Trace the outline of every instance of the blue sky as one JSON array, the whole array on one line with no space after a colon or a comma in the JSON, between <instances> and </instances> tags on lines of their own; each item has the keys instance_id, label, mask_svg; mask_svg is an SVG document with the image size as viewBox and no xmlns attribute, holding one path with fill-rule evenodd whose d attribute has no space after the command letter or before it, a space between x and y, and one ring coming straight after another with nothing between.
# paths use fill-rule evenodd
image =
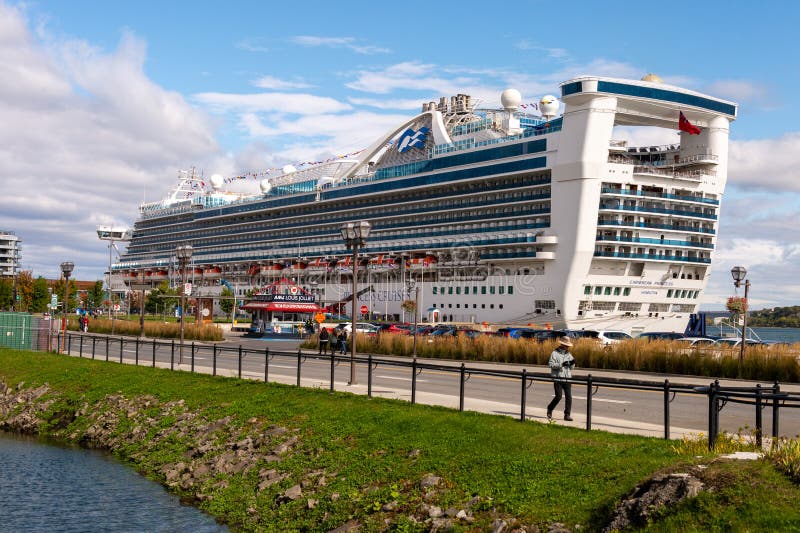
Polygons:
<instances>
[{"instance_id":1,"label":"blue sky","mask_svg":"<svg viewBox=\"0 0 800 533\"><path fill-rule=\"evenodd\" d=\"M487 106L498 106L501 90L515 86L530 103L549 93L558 95L558 83L582 73L638 79L647 72L657 73L668 82L739 102L741 116L732 126L729 180L722 211L717 258L703 306L717 309L733 290L728 271L736 263L749 268L754 307L800 304L800 236L796 230L800 187L794 156L800 149L796 28L800 13L796 3L781 2L779 11L742 2L615 2L613 10L595 2L520 2L503 6L474 2L281 2L135 2L59 1L21 2L0 0L0 124L0 176L7 192L0 200L0 228L15 231L23 240L23 266L45 276L56 276L59 262L73 259L79 279L99 279L108 262L108 251L93 234L99 223L133 224L139 202L163 197L179 170L195 165L207 174L233 175L242 171L324 158L365 148L382 132L417 111L421 102L465 91Z\"/></svg>"}]
</instances>

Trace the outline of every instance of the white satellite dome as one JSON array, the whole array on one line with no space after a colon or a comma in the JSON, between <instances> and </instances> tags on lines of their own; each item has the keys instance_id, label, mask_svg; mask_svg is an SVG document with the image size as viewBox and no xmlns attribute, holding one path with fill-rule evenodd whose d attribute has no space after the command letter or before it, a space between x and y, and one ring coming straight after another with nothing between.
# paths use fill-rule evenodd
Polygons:
<instances>
[{"instance_id":1,"label":"white satellite dome","mask_svg":"<svg viewBox=\"0 0 800 533\"><path fill-rule=\"evenodd\" d=\"M289 174L297 171L296 167L290 164L283 166L282 169L283 174Z\"/></svg>"},{"instance_id":2,"label":"white satellite dome","mask_svg":"<svg viewBox=\"0 0 800 533\"><path fill-rule=\"evenodd\" d=\"M558 99L554 96L550 95L546 95L541 98L539 103L541 114L546 118L550 118L556 116L558 113L560 105Z\"/></svg>"},{"instance_id":3,"label":"white satellite dome","mask_svg":"<svg viewBox=\"0 0 800 533\"><path fill-rule=\"evenodd\" d=\"M517 110L522 100L521 94L517 89L510 88L503 91L501 95L501 103L504 109L509 112Z\"/></svg>"},{"instance_id":4,"label":"white satellite dome","mask_svg":"<svg viewBox=\"0 0 800 533\"><path fill-rule=\"evenodd\" d=\"M219 190L222 186L224 182L224 179L222 175L218 174L213 174L210 179L211 185L214 190Z\"/></svg>"},{"instance_id":5,"label":"white satellite dome","mask_svg":"<svg viewBox=\"0 0 800 533\"><path fill-rule=\"evenodd\" d=\"M271 190L272 186L270 180L265 178L265 179L261 180L260 185L260 189L263 195L264 194L268 194Z\"/></svg>"}]
</instances>

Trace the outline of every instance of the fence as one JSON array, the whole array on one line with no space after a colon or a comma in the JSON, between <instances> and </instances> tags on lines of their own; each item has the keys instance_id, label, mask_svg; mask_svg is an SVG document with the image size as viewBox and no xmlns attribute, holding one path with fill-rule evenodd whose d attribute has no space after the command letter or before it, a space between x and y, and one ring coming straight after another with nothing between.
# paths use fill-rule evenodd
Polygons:
<instances>
[{"instance_id":1,"label":"fence","mask_svg":"<svg viewBox=\"0 0 800 533\"><path fill-rule=\"evenodd\" d=\"M184 351L176 341L143 340L139 338L117 337L69 332L63 338L60 331L54 334L52 346L61 346L66 354L124 362L124 347L133 348L135 365L148 364L154 368L159 361L174 371L176 362L183 365L180 354L186 351L191 373L196 371L196 358L201 354L211 357L211 374L217 376L220 361L228 356L234 356L236 376L242 379L243 359L251 360L258 358L262 361L264 382L269 382L270 362L277 358L293 360L296 370L296 385L301 387L302 365L310 359L330 363L329 388L334 391L335 368L341 363L355 363L367 368L367 396L373 397L373 373L380 366L406 368L410 375L410 390L411 404L416 403L418 377L422 371L433 371L456 375L459 379L458 396L459 410L463 412L469 377L480 375L505 378L518 382L520 392L519 421L526 420L527 392L535 382L552 383L555 379L549 373L469 367L463 362L458 366L412 359L382 358L367 354L358 356L352 361L349 355L319 354L301 351L253 350L240 345L236 347L190 343L184 344ZM707 397L709 449L713 448L719 433L719 414L728 403L748 405L755 409L755 441L760 447L764 431L762 410L771 409L773 439L779 437L780 419L782 410L800 408L800 393L782 391L778 381L768 386L738 387L720 386L718 379L706 386L659 381L650 381L589 376L574 377L565 381L587 387L585 430L592 430L592 399L601 388L660 392L663 397L662 419L663 423L663 438L670 439L670 406L678 393Z\"/></svg>"}]
</instances>

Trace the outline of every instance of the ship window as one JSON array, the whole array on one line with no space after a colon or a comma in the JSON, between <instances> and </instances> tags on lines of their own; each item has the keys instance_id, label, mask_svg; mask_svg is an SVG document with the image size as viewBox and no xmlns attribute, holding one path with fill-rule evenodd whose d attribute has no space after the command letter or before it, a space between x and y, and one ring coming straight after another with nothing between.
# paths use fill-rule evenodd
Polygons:
<instances>
[{"instance_id":1,"label":"ship window","mask_svg":"<svg viewBox=\"0 0 800 533\"><path fill-rule=\"evenodd\" d=\"M485 309L485 304L481 304L481 308L484 309Z\"/></svg>"},{"instance_id":2,"label":"ship window","mask_svg":"<svg viewBox=\"0 0 800 533\"><path fill-rule=\"evenodd\" d=\"M494 304L490 304L490 309L494 309Z\"/></svg>"},{"instance_id":3,"label":"ship window","mask_svg":"<svg viewBox=\"0 0 800 533\"><path fill-rule=\"evenodd\" d=\"M490 286L489 289L489 293L491 294L495 294L495 286Z\"/></svg>"},{"instance_id":4,"label":"ship window","mask_svg":"<svg viewBox=\"0 0 800 533\"><path fill-rule=\"evenodd\" d=\"M605 287L604 290L604 295L611 295L611 287Z\"/></svg>"},{"instance_id":5,"label":"ship window","mask_svg":"<svg viewBox=\"0 0 800 533\"><path fill-rule=\"evenodd\" d=\"M486 286L482 286L481 289L481 294L486 294Z\"/></svg>"},{"instance_id":6,"label":"ship window","mask_svg":"<svg viewBox=\"0 0 800 533\"><path fill-rule=\"evenodd\" d=\"M620 287L615 287L614 290L614 295L616 296L620 295L621 289Z\"/></svg>"},{"instance_id":7,"label":"ship window","mask_svg":"<svg viewBox=\"0 0 800 533\"><path fill-rule=\"evenodd\" d=\"M466 285L463 289L465 295L468 294L469 294L469 287L467 286Z\"/></svg>"},{"instance_id":8,"label":"ship window","mask_svg":"<svg viewBox=\"0 0 800 533\"><path fill-rule=\"evenodd\" d=\"M510 295L514 294L513 293L513 286L508 286L507 289L507 293Z\"/></svg>"},{"instance_id":9,"label":"ship window","mask_svg":"<svg viewBox=\"0 0 800 533\"><path fill-rule=\"evenodd\" d=\"M433 296L434 295L438 294L437 293L437 287L434 286L432 289Z\"/></svg>"},{"instance_id":10,"label":"ship window","mask_svg":"<svg viewBox=\"0 0 800 533\"><path fill-rule=\"evenodd\" d=\"M586 295L590 295L591 293L592 287L587 285L584 290L584 294Z\"/></svg>"},{"instance_id":11,"label":"ship window","mask_svg":"<svg viewBox=\"0 0 800 533\"><path fill-rule=\"evenodd\" d=\"M630 289L629 287L625 287L623 291L623 296L629 296L630 294Z\"/></svg>"},{"instance_id":12,"label":"ship window","mask_svg":"<svg viewBox=\"0 0 800 533\"><path fill-rule=\"evenodd\" d=\"M686 290L682 290L681 293L681 298L685 298L686 296L687 291Z\"/></svg>"},{"instance_id":13,"label":"ship window","mask_svg":"<svg viewBox=\"0 0 800 533\"><path fill-rule=\"evenodd\" d=\"M460 304L458 302L456 305L456 308L460 308Z\"/></svg>"},{"instance_id":14,"label":"ship window","mask_svg":"<svg viewBox=\"0 0 800 533\"><path fill-rule=\"evenodd\" d=\"M499 289L499 294L504 294L505 290L505 287L504 286L500 286Z\"/></svg>"},{"instance_id":15,"label":"ship window","mask_svg":"<svg viewBox=\"0 0 800 533\"><path fill-rule=\"evenodd\" d=\"M478 287L477 286L473 286L472 289L472 294L477 295L478 291Z\"/></svg>"},{"instance_id":16,"label":"ship window","mask_svg":"<svg viewBox=\"0 0 800 533\"><path fill-rule=\"evenodd\" d=\"M451 286L452 287L448 287L448 294L453 294L453 287Z\"/></svg>"},{"instance_id":17,"label":"ship window","mask_svg":"<svg viewBox=\"0 0 800 533\"><path fill-rule=\"evenodd\" d=\"M448 306L448 308L452 308L452 303L449 303Z\"/></svg>"},{"instance_id":18,"label":"ship window","mask_svg":"<svg viewBox=\"0 0 800 533\"><path fill-rule=\"evenodd\" d=\"M499 304L499 309L503 309L503 304Z\"/></svg>"},{"instance_id":19,"label":"ship window","mask_svg":"<svg viewBox=\"0 0 800 533\"><path fill-rule=\"evenodd\" d=\"M673 290L671 289L670 288L667 292L667 296L668 298L672 297L673 293Z\"/></svg>"},{"instance_id":20,"label":"ship window","mask_svg":"<svg viewBox=\"0 0 800 533\"><path fill-rule=\"evenodd\" d=\"M461 294L461 289L460 287L456 287L456 294Z\"/></svg>"},{"instance_id":21,"label":"ship window","mask_svg":"<svg viewBox=\"0 0 800 533\"><path fill-rule=\"evenodd\" d=\"M477 304L473 304L473 309L477 308Z\"/></svg>"},{"instance_id":22,"label":"ship window","mask_svg":"<svg viewBox=\"0 0 800 533\"><path fill-rule=\"evenodd\" d=\"M440 294L444 295L445 293L445 287L440 287L439 290Z\"/></svg>"},{"instance_id":23,"label":"ship window","mask_svg":"<svg viewBox=\"0 0 800 533\"><path fill-rule=\"evenodd\" d=\"M598 286L596 286L594 290L594 294L597 295L601 295L602 293L602 287Z\"/></svg>"}]
</instances>

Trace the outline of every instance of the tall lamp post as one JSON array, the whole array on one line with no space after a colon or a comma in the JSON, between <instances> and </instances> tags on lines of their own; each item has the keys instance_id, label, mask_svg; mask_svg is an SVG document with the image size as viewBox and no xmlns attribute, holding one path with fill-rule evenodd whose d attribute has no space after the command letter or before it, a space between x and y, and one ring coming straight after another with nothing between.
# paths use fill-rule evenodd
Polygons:
<instances>
[{"instance_id":1,"label":"tall lamp post","mask_svg":"<svg viewBox=\"0 0 800 533\"><path fill-rule=\"evenodd\" d=\"M179 359L179 364L182 364L183 357L184 333L185 296L187 283L186 272L186 267L190 260L192 255L192 249L191 245L183 245L177 247L175 252L179 263L179 267L181 274L181 283L182 283L180 292L181 296L180 323L180 336Z\"/></svg>"},{"instance_id":2,"label":"tall lamp post","mask_svg":"<svg viewBox=\"0 0 800 533\"><path fill-rule=\"evenodd\" d=\"M74 268L74 262L62 262L60 266L63 275L65 279L64 302L64 314L62 326L62 345L61 350L63 353L66 334L67 315L69 306L69 302L68 298L69 294L69 281L70 275Z\"/></svg>"},{"instance_id":3,"label":"tall lamp post","mask_svg":"<svg viewBox=\"0 0 800 533\"><path fill-rule=\"evenodd\" d=\"M358 222L349 222L342 225L340 231L347 248L352 250L353 254L352 267L352 278L353 282L352 297L352 310L351 347L350 370L350 385L356 385L355 357L356 347L357 294L358 256L358 248L365 245L371 229L371 224L366 221L360 221Z\"/></svg>"},{"instance_id":4,"label":"tall lamp post","mask_svg":"<svg viewBox=\"0 0 800 533\"><path fill-rule=\"evenodd\" d=\"M742 312L742 336L740 346L740 365L743 364L747 334L747 318L748 296L750 285L750 280L746 279L747 272L745 268L740 266L736 266L731 269L731 273L733 278L735 287L739 288L744 281L744 304Z\"/></svg>"},{"instance_id":5,"label":"tall lamp post","mask_svg":"<svg viewBox=\"0 0 800 533\"><path fill-rule=\"evenodd\" d=\"M417 354L417 339L418 319L419 291L419 287L417 284L415 279L412 277L408 279L409 293L409 298L413 290L414 295L414 306L413 310L414 316L413 345L413 357L416 358Z\"/></svg>"}]
</instances>

